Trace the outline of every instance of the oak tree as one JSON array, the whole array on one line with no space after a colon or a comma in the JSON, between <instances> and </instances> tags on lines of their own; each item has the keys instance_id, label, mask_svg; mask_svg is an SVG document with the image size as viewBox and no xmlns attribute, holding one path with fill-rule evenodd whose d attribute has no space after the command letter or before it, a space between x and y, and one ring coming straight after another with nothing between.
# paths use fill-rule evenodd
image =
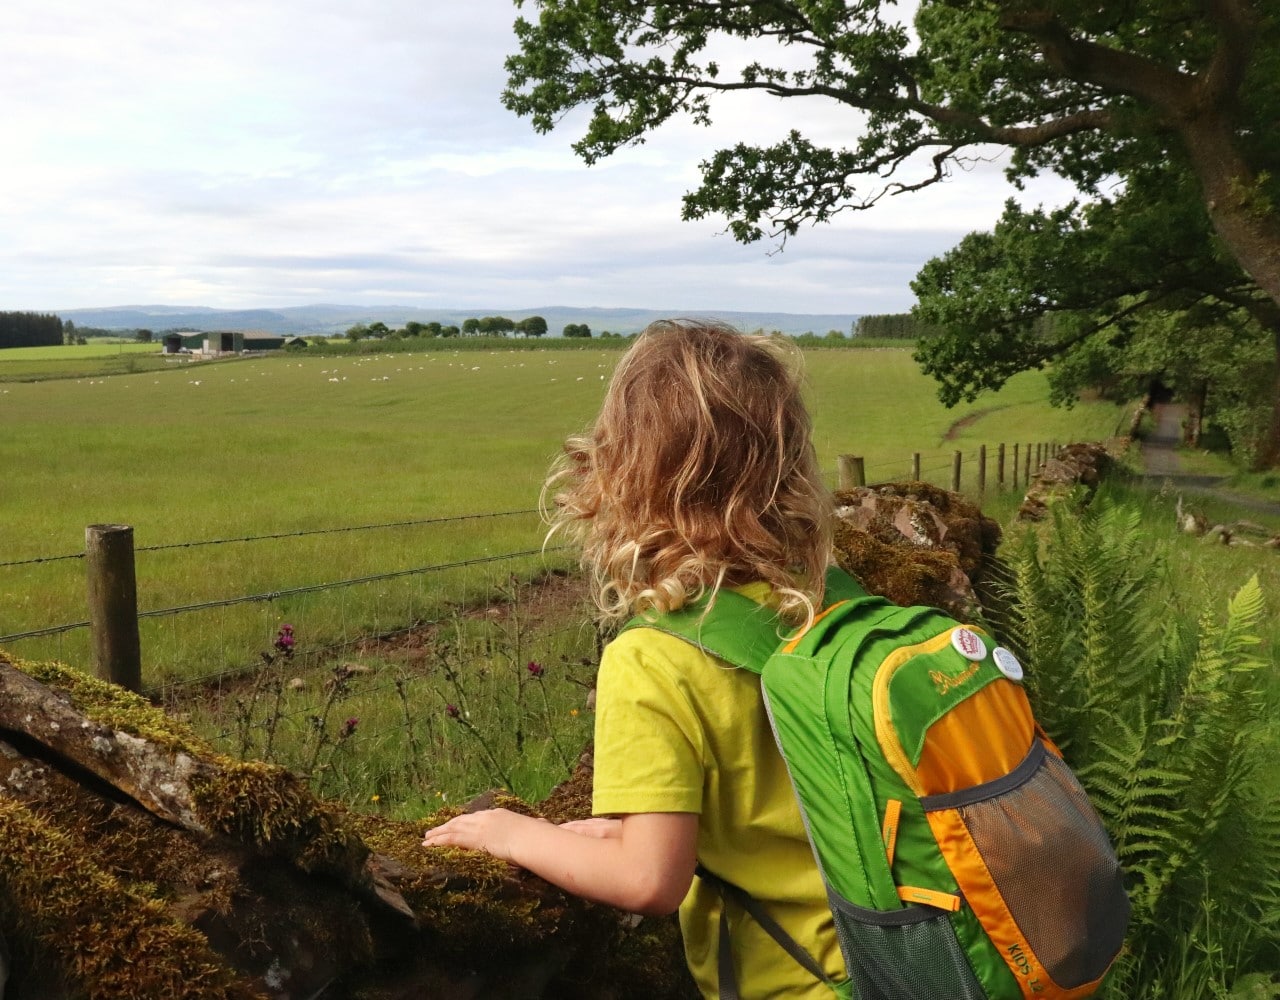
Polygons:
<instances>
[{"instance_id":1,"label":"oak tree","mask_svg":"<svg viewBox=\"0 0 1280 1000\"><path fill-rule=\"evenodd\" d=\"M990 242L953 251L951 276L920 276L937 309L927 319L981 305L980 288L998 295L1011 318L999 332L985 329L973 315L966 328L977 342L948 331L935 374L950 355L993 360L990 370L966 381L964 367L952 374L952 398L990 386L1006 374L1055 356L1050 344L1037 343L1033 319L1047 313L1070 313L1079 322L1069 337L1107 336L1116 311L1143 308L1110 287L1127 282L1128 292L1174 305L1176 285L1189 269L1204 281L1191 287L1194 303L1222 310L1244 310L1270 331L1280 355L1280 133L1280 6L1266 0L1139 0L1111 5L1068 0L921 0L911 24L886 0L515 0L534 15L516 22L519 51L508 58L504 104L547 132L575 107L587 109L586 128L573 147L588 164L636 142L678 115L709 124L718 98L740 91L826 103L849 112L848 142L824 146L794 129L771 144L736 143L701 163L701 184L683 198L685 219L723 215L737 240L786 239L804 226L941 182L959 165L1003 147L1011 152L1009 175L1016 182L1045 170L1069 179L1082 194L1068 215L1010 210ZM1090 297L1078 282L1067 305L1035 288L1054 279L1032 271L1062 261L1066 271L1083 261L1108 280L1108 294ZM1161 202L1172 204L1180 225L1170 225L1150 261L1137 252ZM1051 245L1061 236L1091 244L1095 257L1055 256ZM1270 439L1271 461L1280 457L1280 387L1277 381ZM1036 249L1034 264L1001 256L1014 243ZM1000 274L979 271L984 261Z\"/></svg>"}]
</instances>

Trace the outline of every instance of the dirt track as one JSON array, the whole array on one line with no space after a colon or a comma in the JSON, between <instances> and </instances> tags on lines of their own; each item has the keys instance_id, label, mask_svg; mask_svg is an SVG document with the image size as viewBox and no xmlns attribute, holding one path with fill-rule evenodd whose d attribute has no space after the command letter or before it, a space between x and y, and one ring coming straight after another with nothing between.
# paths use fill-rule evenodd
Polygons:
<instances>
[{"instance_id":1,"label":"dirt track","mask_svg":"<svg viewBox=\"0 0 1280 1000\"><path fill-rule=\"evenodd\" d=\"M1224 477L1183 474L1177 448L1182 438L1182 424L1188 410L1184 404L1172 403L1158 403L1153 405L1152 412L1156 425L1154 430L1142 443L1141 448L1146 480L1154 484L1162 484L1167 481L1176 489L1186 493L1215 497L1229 503L1255 511L1280 517L1280 502L1270 502L1251 497L1242 496L1220 488Z\"/></svg>"}]
</instances>

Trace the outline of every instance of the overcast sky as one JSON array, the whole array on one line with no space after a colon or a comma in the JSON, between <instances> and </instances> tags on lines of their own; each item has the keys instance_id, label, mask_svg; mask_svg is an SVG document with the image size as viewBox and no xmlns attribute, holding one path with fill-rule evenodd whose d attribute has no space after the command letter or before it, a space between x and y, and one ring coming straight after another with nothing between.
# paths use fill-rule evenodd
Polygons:
<instances>
[{"instance_id":1,"label":"overcast sky","mask_svg":"<svg viewBox=\"0 0 1280 1000\"><path fill-rule=\"evenodd\" d=\"M727 106L713 131L683 123L666 127L645 144L588 168L573 155L574 121L543 137L499 103L516 8L505 0L3 0L0 9L0 309L48 310L145 303L241 308L333 303L517 309L552 305L859 314L905 310L913 301L908 283L922 264L974 229L989 229L1011 191L993 163L923 193L895 198L829 226L803 230L777 255L764 243L743 247L721 233L724 221L680 222L680 195L697 185L697 163L722 145L745 139L773 141L797 126L828 142L852 141L857 119L832 106L759 98ZM1063 188L1049 184L1023 201L1063 200Z\"/></svg>"}]
</instances>

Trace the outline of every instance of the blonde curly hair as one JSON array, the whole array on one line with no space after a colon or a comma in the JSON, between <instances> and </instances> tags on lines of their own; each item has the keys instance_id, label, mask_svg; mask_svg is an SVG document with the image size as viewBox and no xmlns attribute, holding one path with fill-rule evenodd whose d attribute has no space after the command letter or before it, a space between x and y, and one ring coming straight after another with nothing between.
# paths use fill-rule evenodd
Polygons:
<instances>
[{"instance_id":1,"label":"blonde curly hair","mask_svg":"<svg viewBox=\"0 0 1280 1000\"><path fill-rule=\"evenodd\" d=\"M772 586L779 610L789 621L808 624L821 602L824 574L831 554L831 495L822 482L812 441L810 418L802 400L800 353L779 337L745 335L721 323L667 319L650 325L619 362L593 428L569 438L542 491L544 514L550 524L548 540L561 531L578 539L597 605L605 616L616 619L647 610L671 611L718 589L763 580Z\"/></svg>"}]
</instances>

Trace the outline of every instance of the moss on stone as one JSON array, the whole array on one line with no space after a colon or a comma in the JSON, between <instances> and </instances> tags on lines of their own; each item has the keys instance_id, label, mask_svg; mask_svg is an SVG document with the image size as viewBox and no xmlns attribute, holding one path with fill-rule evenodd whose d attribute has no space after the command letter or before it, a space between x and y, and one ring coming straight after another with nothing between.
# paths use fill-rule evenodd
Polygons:
<instances>
[{"instance_id":1,"label":"moss on stone","mask_svg":"<svg viewBox=\"0 0 1280 1000\"><path fill-rule=\"evenodd\" d=\"M0 658L34 679L67 695L73 708L91 721L110 729L131 734L168 750L205 758L217 758L213 748L185 725L151 704L142 697L116 685L58 663L25 661L10 658L0 650Z\"/></svg>"},{"instance_id":2,"label":"moss on stone","mask_svg":"<svg viewBox=\"0 0 1280 1000\"><path fill-rule=\"evenodd\" d=\"M263 996L230 971L198 931L169 917L164 904L99 868L71 837L47 823L16 801L0 798L0 929L15 946L58 967L72 989L89 1000L117 1000L122 997L163 997L175 1000L259 1000Z\"/></svg>"},{"instance_id":3,"label":"moss on stone","mask_svg":"<svg viewBox=\"0 0 1280 1000\"><path fill-rule=\"evenodd\" d=\"M956 554L945 550L907 549L882 542L868 533L837 522L834 534L836 560L840 566L860 581L867 590L900 605L945 605L948 601L950 582L959 564Z\"/></svg>"},{"instance_id":4,"label":"moss on stone","mask_svg":"<svg viewBox=\"0 0 1280 1000\"><path fill-rule=\"evenodd\" d=\"M224 760L222 768L212 776L192 780L192 795L198 817L209 829L252 846L267 856L289 860L303 871L333 874L349 885L357 880L369 851L336 805L319 802L297 776L276 764Z\"/></svg>"},{"instance_id":5,"label":"moss on stone","mask_svg":"<svg viewBox=\"0 0 1280 1000\"><path fill-rule=\"evenodd\" d=\"M544 893L521 891L521 882L535 877L482 852L450 848L425 848L420 845L424 831L460 813L452 807L436 813L417 823L397 822L367 816L358 822L362 838L376 852L404 865L393 884L418 916L421 926L436 939L440 948L457 958L472 960L499 953L519 952L537 948L563 929L567 910L588 905L571 899L555 890ZM528 812L527 804L501 796L493 805Z\"/></svg>"}]
</instances>

